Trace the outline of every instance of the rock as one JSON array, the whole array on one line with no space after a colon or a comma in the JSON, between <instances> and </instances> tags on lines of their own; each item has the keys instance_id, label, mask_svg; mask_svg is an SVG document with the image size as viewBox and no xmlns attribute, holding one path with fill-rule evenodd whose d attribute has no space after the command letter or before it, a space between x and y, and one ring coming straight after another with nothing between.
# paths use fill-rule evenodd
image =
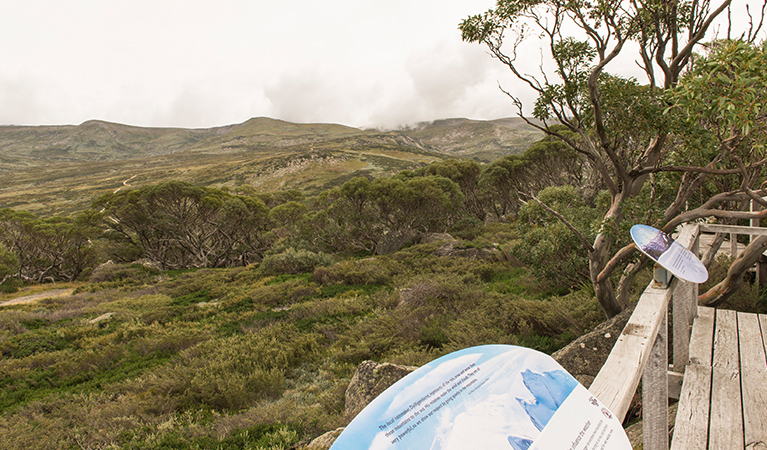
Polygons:
<instances>
[{"instance_id":1,"label":"rock","mask_svg":"<svg viewBox=\"0 0 767 450\"><path fill-rule=\"evenodd\" d=\"M394 253L398 251L408 244L415 242L418 236L417 232L410 230L406 230L402 231L399 231L387 233L376 246L376 254L381 255L386 255Z\"/></svg>"},{"instance_id":2,"label":"rock","mask_svg":"<svg viewBox=\"0 0 767 450\"><path fill-rule=\"evenodd\" d=\"M143 258L133 262L132 264L138 264L150 270L160 273L164 270L161 263L157 261L147 258Z\"/></svg>"},{"instance_id":3,"label":"rock","mask_svg":"<svg viewBox=\"0 0 767 450\"><path fill-rule=\"evenodd\" d=\"M625 430L633 449L642 448L643 444L643 421L639 420L626 428ZM678 411L678 403L675 403L669 406L668 415L669 437L669 444L673 436L674 425L677 411Z\"/></svg>"},{"instance_id":4,"label":"rock","mask_svg":"<svg viewBox=\"0 0 767 450\"><path fill-rule=\"evenodd\" d=\"M345 393L345 417L349 422L374 399L386 389L408 374L417 369L417 367L397 365L389 363L378 363L371 361L364 361L358 367ZM327 450L333 443L345 428L339 428L328 432L314 439L306 448L313 450Z\"/></svg>"},{"instance_id":5,"label":"rock","mask_svg":"<svg viewBox=\"0 0 767 450\"><path fill-rule=\"evenodd\" d=\"M358 368L353 377L345 393L345 416L349 420L356 416L362 409L387 388L403 377L417 369L416 367L396 365L389 363L376 363L372 361L364 361Z\"/></svg>"},{"instance_id":6,"label":"rock","mask_svg":"<svg viewBox=\"0 0 767 450\"><path fill-rule=\"evenodd\" d=\"M89 324L97 324L100 322L110 319L115 313L114 312L110 312L101 315L95 318L88 321Z\"/></svg>"},{"instance_id":7,"label":"rock","mask_svg":"<svg viewBox=\"0 0 767 450\"><path fill-rule=\"evenodd\" d=\"M323 434L311 441L305 448L308 450L328 450L335 441L341 433L345 428L341 427Z\"/></svg>"},{"instance_id":8,"label":"rock","mask_svg":"<svg viewBox=\"0 0 767 450\"><path fill-rule=\"evenodd\" d=\"M604 364L615 343L622 332L633 310L633 306L626 309L616 316L600 324L592 331L580 337L563 348L552 354L552 357L587 388Z\"/></svg>"},{"instance_id":9,"label":"rock","mask_svg":"<svg viewBox=\"0 0 767 450\"><path fill-rule=\"evenodd\" d=\"M111 260L109 260L104 263L100 264L93 269L91 273L90 280L92 282L98 282L107 280L109 278L109 274L115 266L115 263Z\"/></svg>"}]
</instances>

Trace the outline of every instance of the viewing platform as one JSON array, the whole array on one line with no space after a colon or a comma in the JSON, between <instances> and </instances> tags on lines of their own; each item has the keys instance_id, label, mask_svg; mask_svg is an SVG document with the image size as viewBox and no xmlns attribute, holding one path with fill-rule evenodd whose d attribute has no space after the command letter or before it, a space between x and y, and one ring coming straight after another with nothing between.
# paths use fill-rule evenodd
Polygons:
<instances>
[{"instance_id":1,"label":"viewing platform","mask_svg":"<svg viewBox=\"0 0 767 450\"><path fill-rule=\"evenodd\" d=\"M767 316L697 306L698 285L675 278L666 286L654 281L645 290L603 367L589 389L621 419L625 417L636 389L642 380L643 450L669 449L668 408L670 398L679 400L670 448L675 450L712 449L767 449L767 364L765 332L767 328ZM676 240L697 255L701 232L722 232L723 225L687 224ZM726 232L746 234L755 229L748 227L730 227ZM674 341L669 344L667 320L670 307ZM673 362L669 364L669 347L673 348ZM754 234L763 234L765 230L756 228Z\"/></svg>"}]
</instances>

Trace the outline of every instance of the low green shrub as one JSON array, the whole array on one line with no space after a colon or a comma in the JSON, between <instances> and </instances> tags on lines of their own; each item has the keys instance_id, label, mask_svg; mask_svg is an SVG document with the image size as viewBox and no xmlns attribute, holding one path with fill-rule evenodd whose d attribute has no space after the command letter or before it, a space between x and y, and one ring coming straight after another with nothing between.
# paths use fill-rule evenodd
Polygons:
<instances>
[{"instance_id":1,"label":"low green shrub","mask_svg":"<svg viewBox=\"0 0 767 450\"><path fill-rule=\"evenodd\" d=\"M323 266L327 266L333 263L333 257L324 253L316 253L309 251L289 248L282 253L266 256L260 264L259 269L262 274L267 276L271 275L294 274L312 272L316 267Z\"/></svg>"},{"instance_id":2,"label":"low green shrub","mask_svg":"<svg viewBox=\"0 0 767 450\"><path fill-rule=\"evenodd\" d=\"M317 295L321 292L314 283L308 283L300 278L280 283L267 285L258 287L248 292L250 298L252 298L253 305L264 305L274 307L284 306L300 302L304 298Z\"/></svg>"},{"instance_id":3,"label":"low green shrub","mask_svg":"<svg viewBox=\"0 0 767 450\"><path fill-rule=\"evenodd\" d=\"M5 279L0 285L0 294L9 294L17 292L24 285L21 281L16 278L10 277L12 278Z\"/></svg>"},{"instance_id":4,"label":"low green shrub","mask_svg":"<svg viewBox=\"0 0 767 450\"><path fill-rule=\"evenodd\" d=\"M310 333L301 333L292 325L275 324L252 334L240 334L209 340L181 352L179 361L159 368L123 386L128 392L145 393L165 398L160 404L175 404L179 408L188 408L199 403L221 411L235 411L247 407L258 400L277 397L282 391L285 379L295 365L312 360L319 349L320 336Z\"/></svg>"},{"instance_id":5,"label":"low green shrub","mask_svg":"<svg viewBox=\"0 0 767 450\"><path fill-rule=\"evenodd\" d=\"M201 450L205 449L226 450L276 450L294 448L302 436L302 427L297 424L268 423L270 424L259 424L245 428L236 430L223 437L203 436L195 436L191 433L183 430L173 429L150 435L125 444L116 448L123 450Z\"/></svg>"},{"instance_id":6,"label":"low green shrub","mask_svg":"<svg viewBox=\"0 0 767 450\"><path fill-rule=\"evenodd\" d=\"M360 260L353 260L343 261L327 267L319 267L314 270L313 277L316 282L324 286L341 284L352 285L361 285L386 284L391 282L393 273L396 269L390 260L382 258L367 258Z\"/></svg>"}]
</instances>

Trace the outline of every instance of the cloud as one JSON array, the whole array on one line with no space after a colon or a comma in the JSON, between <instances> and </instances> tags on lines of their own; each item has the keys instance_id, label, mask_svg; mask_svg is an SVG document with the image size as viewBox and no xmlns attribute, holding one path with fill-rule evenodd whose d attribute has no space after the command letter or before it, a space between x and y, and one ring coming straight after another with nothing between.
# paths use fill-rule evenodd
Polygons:
<instances>
[{"instance_id":1,"label":"cloud","mask_svg":"<svg viewBox=\"0 0 767 450\"><path fill-rule=\"evenodd\" d=\"M471 87L487 80L487 74L492 71L487 63L491 59L480 52L474 47L467 45L450 45L443 41L426 51L422 51L411 56L407 61L407 70L419 99L423 104L424 108L434 111L454 109L455 105L463 100Z\"/></svg>"},{"instance_id":2,"label":"cloud","mask_svg":"<svg viewBox=\"0 0 767 450\"><path fill-rule=\"evenodd\" d=\"M37 79L25 79L13 77L5 77L0 80L0 124L18 124L33 123L48 115L43 100L45 96L43 85Z\"/></svg>"},{"instance_id":3,"label":"cloud","mask_svg":"<svg viewBox=\"0 0 767 450\"><path fill-rule=\"evenodd\" d=\"M342 108L346 98L351 95L350 90L353 86L339 84L337 79L324 72L318 71L301 70L280 77L278 81L271 83L265 87L264 94L271 106L270 115L287 121L304 123L313 122L338 121L346 122L345 113Z\"/></svg>"}]
</instances>

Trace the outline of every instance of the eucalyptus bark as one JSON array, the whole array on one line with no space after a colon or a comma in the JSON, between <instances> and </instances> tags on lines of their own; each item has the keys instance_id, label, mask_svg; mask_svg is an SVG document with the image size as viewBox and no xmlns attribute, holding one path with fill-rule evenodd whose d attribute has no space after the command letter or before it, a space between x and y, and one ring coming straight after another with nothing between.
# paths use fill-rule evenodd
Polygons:
<instances>
[{"instance_id":1,"label":"eucalyptus bark","mask_svg":"<svg viewBox=\"0 0 767 450\"><path fill-rule=\"evenodd\" d=\"M746 271L756 263L767 248L767 236L759 236L734 260L730 267L724 280L723 280L708 291L698 297L699 304L709 306L716 306L720 304L735 292L739 288L743 281L743 276Z\"/></svg>"}]
</instances>

